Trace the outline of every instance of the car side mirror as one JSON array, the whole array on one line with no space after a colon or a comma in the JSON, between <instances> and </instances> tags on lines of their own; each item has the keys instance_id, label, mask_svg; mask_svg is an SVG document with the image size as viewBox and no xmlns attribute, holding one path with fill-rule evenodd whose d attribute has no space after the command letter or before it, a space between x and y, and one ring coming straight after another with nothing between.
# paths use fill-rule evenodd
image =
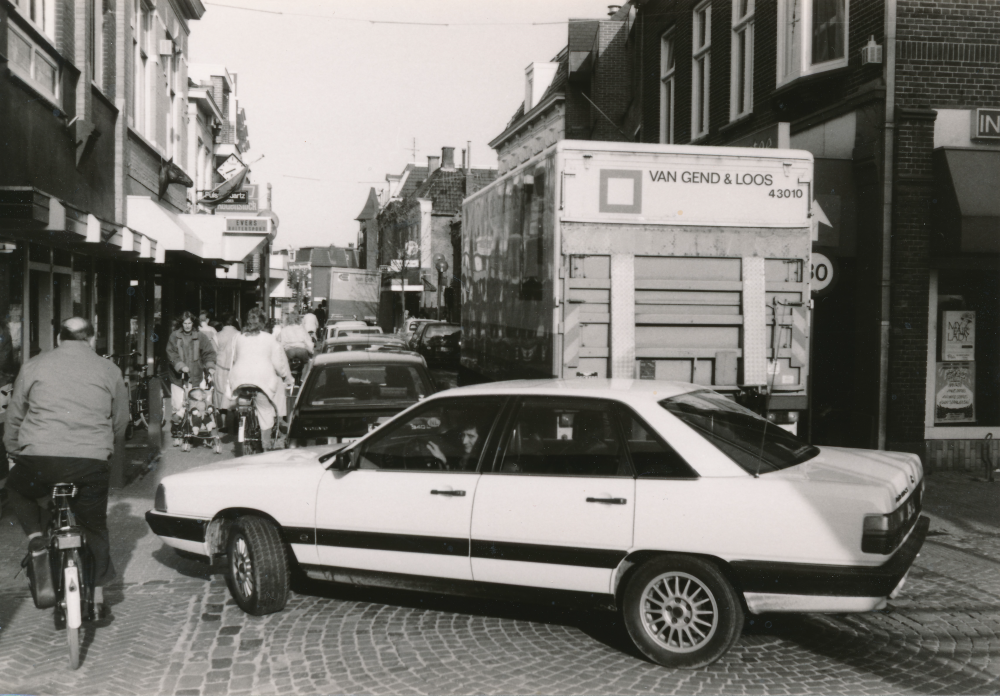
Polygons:
<instances>
[{"instance_id":1,"label":"car side mirror","mask_svg":"<svg viewBox=\"0 0 1000 696\"><path fill-rule=\"evenodd\" d=\"M353 465L353 454L351 450L342 450L336 454L329 468L335 471L347 471L351 469Z\"/></svg>"}]
</instances>

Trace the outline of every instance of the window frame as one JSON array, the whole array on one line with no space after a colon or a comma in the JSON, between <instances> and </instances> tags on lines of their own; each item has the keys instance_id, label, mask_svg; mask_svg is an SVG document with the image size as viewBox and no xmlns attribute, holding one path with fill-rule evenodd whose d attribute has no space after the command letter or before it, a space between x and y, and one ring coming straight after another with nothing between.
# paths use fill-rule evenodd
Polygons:
<instances>
[{"instance_id":1,"label":"window frame","mask_svg":"<svg viewBox=\"0 0 1000 696\"><path fill-rule=\"evenodd\" d=\"M508 421L509 398L492 394L491 396L456 396L439 399L426 399L407 409L348 449L351 460L351 468L355 470L386 473L406 473L471 474L478 475L489 472L494 465L498 448L496 438L501 437L504 431L503 427ZM456 402L469 401L496 403L496 410L493 421L485 435L476 468L469 470L430 469L426 470L411 469L360 468L360 461L363 453L373 442L377 442L380 436L390 436L395 427L431 409L438 408L456 408Z\"/></svg>"},{"instance_id":2,"label":"window frame","mask_svg":"<svg viewBox=\"0 0 1000 696\"><path fill-rule=\"evenodd\" d=\"M675 144L676 104L676 39L674 29L672 28L660 36L660 119L659 142L663 144Z\"/></svg>"},{"instance_id":3,"label":"window frame","mask_svg":"<svg viewBox=\"0 0 1000 696\"><path fill-rule=\"evenodd\" d=\"M8 38L12 35L23 41L29 48L31 55L30 64L27 70L13 59L13 52L8 44L8 59L7 64L13 75L61 111L61 62L50 56L40 43L27 32L15 26L14 22L8 22ZM54 76L53 81L54 91L50 90L37 76L36 66L39 59L51 68Z\"/></svg>"},{"instance_id":4,"label":"window frame","mask_svg":"<svg viewBox=\"0 0 1000 696\"><path fill-rule=\"evenodd\" d=\"M143 137L149 139L150 127L150 94L152 81L150 74L150 40L153 9L145 0L134 0L132 16L133 58L133 81L132 110L130 126Z\"/></svg>"},{"instance_id":5,"label":"window frame","mask_svg":"<svg viewBox=\"0 0 1000 696\"><path fill-rule=\"evenodd\" d=\"M850 0L842 0L844 8L843 56L820 63L812 64L812 50L813 44L812 21L814 5L818 0L778 0L777 23L777 49L776 86L780 87L805 77L848 66L850 37ZM790 5L794 8L796 2L802 9L802 15L799 21L801 26L808 29L801 31L798 40L798 63L794 71L786 67L786 54L790 47L787 17Z\"/></svg>"},{"instance_id":6,"label":"window frame","mask_svg":"<svg viewBox=\"0 0 1000 696\"><path fill-rule=\"evenodd\" d=\"M636 479L636 471L628 451L627 443L617 408L619 404L613 399L590 397L543 394L520 394L513 396L507 407L507 411L498 418L494 429L497 440L486 443L495 445L494 459L491 466L487 466L481 459L480 464L484 474L488 473L504 476L602 479L606 478L621 479ZM559 404L565 404L576 402L583 404L596 404L607 408L612 427L619 440L627 471L623 474L597 475L520 472L503 472L502 468L513 434L513 429L524 406L529 400L550 401Z\"/></svg>"},{"instance_id":7,"label":"window frame","mask_svg":"<svg viewBox=\"0 0 1000 696\"><path fill-rule=\"evenodd\" d=\"M705 0L694 7L692 14L691 122L691 132L690 141L693 142L708 135L710 130L710 105L711 63L712 43L711 39L712 23L712 9L711 0ZM704 40L698 45L699 36Z\"/></svg>"},{"instance_id":8,"label":"window frame","mask_svg":"<svg viewBox=\"0 0 1000 696\"><path fill-rule=\"evenodd\" d=\"M635 480L680 481L694 481L702 478L698 472L676 448L629 405L621 402L615 402L614 408L619 430L621 431L626 453ZM653 436L655 440L676 456L688 469L692 476L641 476L633 458L625 425L626 418L630 418L637 423Z\"/></svg>"},{"instance_id":9,"label":"window frame","mask_svg":"<svg viewBox=\"0 0 1000 696\"><path fill-rule=\"evenodd\" d=\"M730 112L730 122L753 113L753 71L755 16L755 0L746 0L747 8L744 16L738 16L740 1L732 2L731 33ZM741 73L739 42L741 33L743 38L742 65L743 69ZM740 100L739 86L742 85L743 99Z\"/></svg>"},{"instance_id":10,"label":"window frame","mask_svg":"<svg viewBox=\"0 0 1000 696\"><path fill-rule=\"evenodd\" d=\"M49 40L54 42L56 38L55 31L56 0L12 0L12 3L19 16L29 23L32 27ZM36 2L41 9L42 15L40 22L31 16L31 6L32 2Z\"/></svg>"}]
</instances>

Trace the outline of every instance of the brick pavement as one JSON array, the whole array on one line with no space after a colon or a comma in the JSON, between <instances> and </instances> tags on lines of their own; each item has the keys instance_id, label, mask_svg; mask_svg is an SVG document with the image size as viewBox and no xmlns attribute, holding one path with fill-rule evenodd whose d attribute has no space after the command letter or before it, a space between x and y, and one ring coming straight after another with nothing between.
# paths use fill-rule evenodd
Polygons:
<instances>
[{"instance_id":1,"label":"brick pavement","mask_svg":"<svg viewBox=\"0 0 1000 696\"><path fill-rule=\"evenodd\" d=\"M39 694L244 694L403 693L407 694L592 693L641 694L1000 694L1000 555L997 548L999 484L982 484L960 474L936 474L929 479L926 499L933 530L902 594L885 611L867 615L755 617L733 650L715 665L696 671L669 671L638 658L613 615L312 583L300 584L283 612L265 617L245 616L231 600L219 570L183 561L135 524L149 504L159 471L113 496L112 515L124 529L116 555L121 582L107 591L116 618L108 625L86 631L82 666L76 673L67 670L64 634L53 629L48 612L35 611L21 579L0 575L0 691ZM170 451L161 470L170 471L217 458L204 451L184 455ZM22 543L8 529L0 529L0 567L9 568Z\"/></svg>"}]
</instances>

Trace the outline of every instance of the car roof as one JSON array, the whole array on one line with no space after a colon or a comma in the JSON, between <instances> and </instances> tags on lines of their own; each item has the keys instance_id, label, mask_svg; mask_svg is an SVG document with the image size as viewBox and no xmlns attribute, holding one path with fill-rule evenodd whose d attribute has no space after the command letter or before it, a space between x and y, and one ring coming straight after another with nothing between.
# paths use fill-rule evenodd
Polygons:
<instances>
[{"instance_id":1,"label":"car roof","mask_svg":"<svg viewBox=\"0 0 1000 696\"><path fill-rule=\"evenodd\" d=\"M382 344L398 344L402 346L406 345L405 341L398 337L392 334L374 333L365 333L331 338L326 341L326 345L337 345L350 344L361 345L377 343Z\"/></svg>"},{"instance_id":2,"label":"car roof","mask_svg":"<svg viewBox=\"0 0 1000 696\"><path fill-rule=\"evenodd\" d=\"M335 320L328 320L326 324L327 327L333 326L340 327L352 327L369 326L366 322L358 320L349 320L337 319Z\"/></svg>"},{"instance_id":3,"label":"car roof","mask_svg":"<svg viewBox=\"0 0 1000 696\"><path fill-rule=\"evenodd\" d=\"M342 351L331 353L324 353L317 355L313 358L313 367L330 364L363 363L398 364L424 366L424 359L416 353L409 352L381 351Z\"/></svg>"},{"instance_id":4,"label":"car roof","mask_svg":"<svg viewBox=\"0 0 1000 696\"><path fill-rule=\"evenodd\" d=\"M682 382L659 380L615 379L581 378L583 379L561 379L515 380L486 383L449 389L445 394L453 396L494 395L508 395L521 394L551 396L581 396L595 398L612 398L627 402L646 401L659 401L686 393L711 388L705 386Z\"/></svg>"}]
</instances>

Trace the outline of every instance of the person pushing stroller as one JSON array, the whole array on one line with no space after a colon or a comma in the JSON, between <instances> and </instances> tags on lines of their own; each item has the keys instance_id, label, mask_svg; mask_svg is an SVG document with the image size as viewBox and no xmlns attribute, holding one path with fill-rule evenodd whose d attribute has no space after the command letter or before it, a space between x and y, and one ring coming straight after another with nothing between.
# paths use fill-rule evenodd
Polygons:
<instances>
[{"instance_id":1,"label":"person pushing stroller","mask_svg":"<svg viewBox=\"0 0 1000 696\"><path fill-rule=\"evenodd\" d=\"M168 340L166 351L169 364L169 379L171 387L172 422L173 446L182 446L184 437L184 418L187 411L185 380L193 387L208 387L204 377L213 373L216 365L216 353L210 338L199 330L197 318L190 312L184 312L178 322L178 328L173 331Z\"/></svg>"}]
</instances>

